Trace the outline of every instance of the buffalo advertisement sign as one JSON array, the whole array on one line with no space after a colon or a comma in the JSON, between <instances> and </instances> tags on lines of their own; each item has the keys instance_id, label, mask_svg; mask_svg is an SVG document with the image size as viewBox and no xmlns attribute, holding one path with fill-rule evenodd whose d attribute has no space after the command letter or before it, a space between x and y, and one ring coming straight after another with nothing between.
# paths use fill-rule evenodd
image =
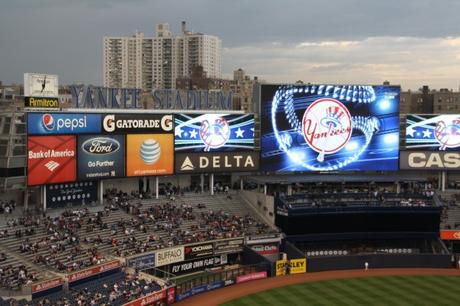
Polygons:
<instances>
[{"instance_id":1,"label":"buffalo advertisement sign","mask_svg":"<svg viewBox=\"0 0 460 306\"><path fill-rule=\"evenodd\" d=\"M182 262L171 265L171 273L176 275L180 275L194 272L203 270L207 268L211 268L227 264L227 255L222 255L218 256L211 257L192 260L190 261Z\"/></svg>"},{"instance_id":2,"label":"buffalo advertisement sign","mask_svg":"<svg viewBox=\"0 0 460 306\"><path fill-rule=\"evenodd\" d=\"M176 247L160 250L155 253L155 267L158 267L166 265L184 261L185 258L184 253L184 247L182 246L178 246L180 247Z\"/></svg>"},{"instance_id":3,"label":"buffalo advertisement sign","mask_svg":"<svg viewBox=\"0 0 460 306\"><path fill-rule=\"evenodd\" d=\"M173 115L153 114L108 114L103 116L102 122L103 126L103 133L127 134L164 133L173 133Z\"/></svg>"},{"instance_id":4,"label":"buffalo advertisement sign","mask_svg":"<svg viewBox=\"0 0 460 306\"><path fill-rule=\"evenodd\" d=\"M441 230L440 235L441 239L444 240L460 240L460 230Z\"/></svg>"},{"instance_id":5,"label":"buffalo advertisement sign","mask_svg":"<svg viewBox=\"0 0 460 306\"><path fill-rule=\"evenodd\" d=\"M409 169L414 170L460 170L460 152L449 152L443 151L439 152L431 151L400 151L400 169L405 170Z\"/></svg>"},{"instance_id":6,"label":"buffalo advertisement sign","mask_svg":"<svg viewBox=\"0 0 460 306\"><path fill-rule=\"evenodd\" d=\"M126 170L126 176L149 176L173 174L174 160L174 153L173 134L136 134L134 135L127 135L126 162L127 165Z\"/></svg>"},{"instance_id":7,"label":"buffalo advertisement sign","mask_svg":"<svg viewBox=\"0 0 460 306\"><path fill-rule=\"evenodd\" d=\"M135 257L129 258L126 260L127 264L127 266L136 269L140 269L153 268L155 265L155 255L156 254L152 253L151 254L143 255Z\"/></svg>"},{"instance_id":8,"label":"buffalo advertisement sign","mask_svg":"<svg viewBox=\"0 0 460 306\"><path fill-rule=\"evenodd\" d=\"M271 172L359 170L397 170L399 153L399 108L400 86L325 85L261 85L261 170Z\"/></svg>"},{"instance_id":9,"label":"buffalo advertisement sign","mask_svg":"<svg viewBox=\"0 0 460 306\"><path fill-rule=\"evenodd\" d=\"M87 278L109 271L120 268L120 263L118 260L114 260L109 262L96 266L76 272L72 273L68 275L68 282L70 283L78 281Z\"/></svg>"},{"instance_id":10,"label":"buffalo advertisement sign","mask_svg":"<svg viewBox=\"0 0 460 306\"><path fill-rule=\"evenodd\" d=\"M254 150L254 116L251 114L235 115L227 114L193 114L187 115L183 114L175 115L175 148L176 152L214 152Z\"/></svg>"},{"instance_id":11,"label":"buffalo advertisement sign","mask_svg":"<svg viewBox=\"0 0 460 306\"><path fill-rule=\"evenodd\" d=\"M406 142L406 149L411 150L442 151L460 151L460 114L453 115L408 115L406 119L406 130L405 134Z\"/></svg>"},{"instance_id":12,"label":"buffalo advertisement sign","mask_svg":"<svg viewBox=\"0 0 460 306\"><path fill-rule=\"evenodd\" d=\"M86 182L65 183L49 185L46 186L46 199L47 207L63 207L69 203L74 204L90 203L98 200L98 186L96 181L84 181Z\"/></svg>"},{"instance_id":13,"label":"buffalo advertisement sign","mask_svg":"<svg viewBox=\"0 0 460 306\"><path fill-rule=\"evenodd\" d=\"M185 256L185 260L196 259L196 258L205 257L212 255L213 255L213 243L204 243L206 244L189 245L184 247Z\"/></svg>"},{"instance_id":14,"label":"buffalo advertisement sign","mask_svg":"<svg viewBox=\"0 0 460 306\"><path fill-rule=\"evenodd\" d=\"M214 254L222 254L237 253L242 251L243 250L244 242L244 238L234 238L236 239L231 239L218 241L214 242Z\"/></svg>"},{"instance_id":15,"label":"buffalo advertisement sign","mask_svg":"<svg viewBox=\"0 0 460 306\"><path fill-rule=\"evenodd\" d=\"M36 283L31 284L31 290L32 294L36 294L37 293L55 288L63 285L64 284L64 280L60 277L55 277L57 278L50 279Z\"/></svg>"},{"instance_id":16,"label":"buffalo advertisement sign","mask_svg":"<svg viewBox=\"0 0 460 306\"><path fill-rule=\"evenodd\" d=\"M125 153L125 141L123 135L116 135L104 136L96 135L90 136L82 135L78 137L78 179L83 180L105 178L123 177L125 165L124 163Z\"/></svg>"},{"instance_id":17,"label":"buffalo advertisement sign","mask_svg":"<svg viewBox=\"0 0 460 306\"><path fill-rule=\"evenodd\" d=\"M101 114L67 113L28 113L27 118L27 130L29 135L45 135L68 134L88 134L92 133L96 134L101 132Z\"/></svg>"},{"instance_id":18,"label":"buffalo advertisement sign","mask_svg":"<svg viewBox=\"0 0 460 306\"><path fill-rule=\"evenodd\" d=\"M127 303L123 304L123 306L142 306L153 305L157 305L156 303L158 302L166 299L167 295L166 289L163 289L163 290L147 294L144 296L140 298L134 300ZM160 304L163 305L165 304Z\"/></svg>"},{"instance_id":19,"label":"buffalo advertisement sign","mask_svg":"<svg viewBox=\"0 0 460 306\"><path fill-rule=\"evenodd\" d=\"M215 153L176 153L175 158L175 173L205 173L214 172L257 171L259 168L259 154L256 152L219 152Z\"/></svg>"},{"instance_id":20,"label":"buffalo advertisement sign","mask_svg":"<svg viewBox=\"0 0 460 306\"><path fill-rule=\"evenodd\" d=\"M61 135L59 136L29 136L27 142L27 165L28 169L27 182L29 186L75 181L76 177L76 141L75 136Z\"/></svg>"}]
</instances>

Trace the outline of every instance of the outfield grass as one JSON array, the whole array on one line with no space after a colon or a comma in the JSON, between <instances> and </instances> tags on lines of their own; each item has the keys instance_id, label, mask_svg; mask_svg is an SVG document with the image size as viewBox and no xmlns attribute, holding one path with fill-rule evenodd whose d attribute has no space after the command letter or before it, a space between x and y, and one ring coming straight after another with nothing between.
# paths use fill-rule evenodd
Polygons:
<instances>
[{"instance_id":1,"label":"outfield grass","mask_svg":"<svg viewBox=\"0 0 460 306\"><path fill-rule=\"evenodd\" d=\"M287 286L262 292L231 301L223 305L228 306L283 305L291 306L296 305L364 305L368 306L381 305L397 306L402 305L428 305L432 306L445 305L460 305L460 277L450 276L378 276L372 277L313 282Z\"/></svg>"}]
</instances>

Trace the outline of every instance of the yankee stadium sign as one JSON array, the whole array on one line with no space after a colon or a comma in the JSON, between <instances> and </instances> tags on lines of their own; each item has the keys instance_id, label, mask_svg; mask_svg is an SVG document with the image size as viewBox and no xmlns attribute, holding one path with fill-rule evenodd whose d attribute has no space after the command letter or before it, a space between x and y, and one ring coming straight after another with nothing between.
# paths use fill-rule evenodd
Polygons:
<instances>
[{"instance_id":1,"label":"yankee stadium sign","mask_svg":"<svg viewBox=\"0 0 460 306\"><path fill-rule=\"evenodd\" d=\"M232 110L233 93L230 91L226 92L218 90L215 91L199 90L155 89L148 94L148 100L153 100L153 109L170 109L193 110L207 109L224 110ZM144 107L141 99L144 95L141 89L133 88L113 88L77 85L71 85L70 88L73 108L112 108L135 109L140 109Z\"/></svg>"}]
</instances>

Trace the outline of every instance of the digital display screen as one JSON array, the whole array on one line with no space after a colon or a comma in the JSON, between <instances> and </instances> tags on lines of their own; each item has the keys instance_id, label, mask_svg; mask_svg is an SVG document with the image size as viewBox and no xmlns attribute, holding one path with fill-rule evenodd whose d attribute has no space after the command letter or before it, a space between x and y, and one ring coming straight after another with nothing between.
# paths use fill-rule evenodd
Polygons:
<instances>
[{"instance_id":1,"label":"digital display screen","mask_svg":"<svg viewBox=\"0 0 460 306\"><path fill-rule=\"evenodd\" d=\"M451 114L447 115L408 115L406 121L406 149L434 151L456 151L460 150L460 115Z\"/></svg>"},{"instance_id":2,"label":"digital display screen","mask_svg":"<svg viewBox=\"0 0 460 306\"><path fill-rule=\"evenodd\" d=\"M269 172L339 171L398 170L399 160L399 110L400 86L334 85L305 85L261 85L261 170Z\"/></svg>"},{"instance_id":3,"label":"digital display screen","mask_svg":"<svg viewBox=\"0 0 460 306\"><path fill-rule=\"evenodd\" d=\"M175 152L221 152L254 150L254 118L253 114L244 114L240 115L230 114L179 114L175 116Z\"/></svg>"}]
</instances>

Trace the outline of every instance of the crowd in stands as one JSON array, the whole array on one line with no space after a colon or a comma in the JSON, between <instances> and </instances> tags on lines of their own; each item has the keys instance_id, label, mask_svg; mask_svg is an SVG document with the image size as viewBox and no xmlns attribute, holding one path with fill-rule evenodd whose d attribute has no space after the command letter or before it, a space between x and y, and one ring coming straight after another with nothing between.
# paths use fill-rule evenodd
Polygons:
<instances>
[{"instance_id":1,"label":"crowd in stands","mask_svg":"<svg viewBox=\"0 0 460 306\"><path fill-rule=\"evenodd\" d=\"M5 201L7 200L0 200L0 214L12 214L14 211L16 207L16 202L13 200Z\"/></svg>"},{"instance_id":2,"label":"crowd in stands","mask_svg":"<svg viewBox=\"0 0 460 306\"><path fill-rule=\"evenodd\" d=\"M20 288L23 284L29 284L37 280L36 273L30 273L25 265L14 266L12 265L0 265L0 286L4 288L11 289L16 289ZM6 259L4 252L1 256L2 256Z\"/></svg>"}]
</instances>

